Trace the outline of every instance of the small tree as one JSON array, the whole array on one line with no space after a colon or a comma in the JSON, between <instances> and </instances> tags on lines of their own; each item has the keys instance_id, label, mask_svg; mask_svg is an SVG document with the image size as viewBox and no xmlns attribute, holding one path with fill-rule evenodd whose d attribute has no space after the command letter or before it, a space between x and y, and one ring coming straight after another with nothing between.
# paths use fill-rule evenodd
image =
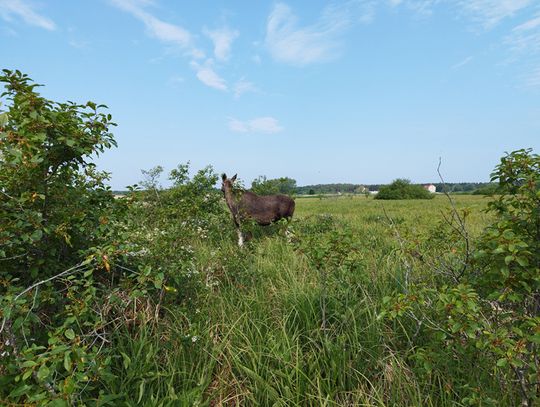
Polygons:
<instances>
[{"instance_id":1,"label":"small tree","mask_svg":"<svg viewBox=\"0 0 540 407\"><path fill-rule=\"evenodd\" d=\"M379 192L376 197L376 199L396 200L403 199L431 199L435 196L420 185L414 185L407 179L396 179L389 185L381 187Z\"/></svg>"},{"instance_id":2,"label":"small tree","mask_svg":"<svg viewBox=\"0 0 540 407\"><path fill-rule=\"evenodd\" d=\"M296 180L287 177L283 177L275 179L267 179L266 176L260 176L252 182L252 186L251 190L255 193L260 195L281 194L293 195L296 191Z\"/></svg>"}]
</instances>

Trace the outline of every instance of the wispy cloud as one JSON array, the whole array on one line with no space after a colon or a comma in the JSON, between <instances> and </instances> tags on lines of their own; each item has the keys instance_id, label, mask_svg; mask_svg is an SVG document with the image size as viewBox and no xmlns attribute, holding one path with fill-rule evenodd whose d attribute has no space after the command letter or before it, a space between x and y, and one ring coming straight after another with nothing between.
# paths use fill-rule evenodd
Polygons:
<instances>
[{"instance_id":1,"label":"wispy cloud","mask_svg":"<svg viewBox=\"0 0 540 407\"><path fill-rule=\"evenodd\" d=\"M76 40L71 40L67 43L72 47L78 49L86 49L89 47L90 43L91 42L86 41Z\"/></svg>"},{"instance_id":2,"label":"wispy cloud","mask_svg":"<svg viewBox=\"0 0 540 407\"><path fill-rule=\"evenodd\" d=\"M397 8L399 6L404 6L410 10L418 14L419 15L428 16L432 14L434 6L442 0L388 0L388 4L393 8Z\"/></svg>"},{"instance_id":3,"label":"wispy cloud","mask_svg":"<svg viewBox=\"0 0 540 407\"><path fill-rule=\"evenodd\" d=\"M533 4L534 0L459 0L458 4L465 12L469 14L472 19L481 24L484 29L491 29L504 19L515 16L519 12Z\"/></svg>"},{"instance_id":4,"label":"wispy cloud","mask_svg":"<svg viewBox=\"0 0 540 407\"><path fill-rule=\"evenodd\" d=\"M260 117L245 121L243 121L233 118L229 118L228 126L231 131L242 133L257 133L270 134L277 133L283 130L283 129L279 124L278 120L272 117Z\"/></svg>"},{"instance_id":5,"label":"wispy cloud","mask_svg":"<svg viewBox=\"0 0 540 407\"><path fill-rule=\"evenodd\" d=\"M195 58L200 58L204 57L204 53L195 47L192 34L187 30L181 26L166 22L156 17L145 9L153 3L148 0L110 0L112 4L143 22L149 35L163 42L171 44L179 47Z\"/></svg>"},{"instance_id":6,"label":"wispy cloud","mask_svg":"<svg viewBox=\"0 0 540 407\"><path fill-rule=\"evenodd\" d=\"M525 85L532 88L540 88L540 66L536 67L533 71L526 75L525 81Z\"/></svg>"},{"instance_id":7,"label":"wispy cloud","mask_svg":"<svg viewBox=\"0 0 540 407\"><path fill-rule=\"evenodd\" d=\"M51 31L56 29L55 23L50 19L36 12L31 4L23 0L0 0L0 17L9 22L16 18L22 19L25 23Z\"/></svg>"},{"instance_id":8,"label":"wispy cloud","mask_svg":"<svg viewBox=\"0 0 540 407\"><path fill-rule=\"evenodd\" d=\"M323 12L318 22L312 25L302 27L298 26L298 19L293 13L289 6L283 3L277 3L268 17L265 42L267 47L274 59L292 65L301 66L333 59L338 54L339 44L336 37L342 30L349 25L350 20L346 13L342 13L334 9L327 8Z\"/></svg>"},{"instance_id":9,"label":"wispy cloud","mask_svg":"<svg viewBox=\"0 0 540 407\"><path fill-rule=\"evenodd\" d=\"M513 51L530 55L533 53L540 53L540 13L537 13L535 16L520 24L513 29L506 39L506 43L510 45Z\"/></svg>"},{"instance_id":10,"label":"wispy cloud","mask_svg":"<svg viewBox=\"0 0 540 407\"><path fill-rule=\"evenodd\" d=\"M171 86L176 88L183 84L185 81L185 80L182 76L174 75L169 78L168 83Z\"/></svg>"},{"instance_id":11,"label":"wispy cloud","mask_svg":"<svg viewBox=\"0 0 540 407\"><path fill-rule=\"evenodd\" d=\"M194 61L191 62L191 66L196 70L196 76L201 82L207 86L223 91L227 91L228 87L226 81L215 72L213 68L213 61L209 58L204 64L200 64Z\"/></svg>"},{"instance_id":12,"label":"wispy cloud","mask_svg":"<svg viewBox=\"0 0 540 407\"><path fill-rule=\"evenodd\" d=\"M214 45L214 54L217 60L224 61L228 60L231 52L231 46L233 41L239 36L239 32L237 30L233 30L227 27L224 27L219 29L213 30L209 30L205 28L203 31L205 35L209 37L212 41Z\"/></svg>"},{"instance_id":13,"label":"wispy cloud","mask_svg":"<svg viewBox=\"0 0 540 407\"><path fill-rule=\"evenodd\" d=\"M257 92L259 91L257 87L251 82L246 80L243 78L239 79L234 85L233 89L235 98L239 98L242 94L248 93Z\"/></svg>"},{"instance_id":14,"label":"wispy cloud","mask_svg":"<svg viewBox=\"0 0 540 407\"><path fill-rule=\"evenodd\" d=\"M525 71L522 76L525 86L537 88L540 87L540 11L513 28L511 32L506 37L504 42L509 48L512 54L512 59L521 62L524 66Z\"/></svg>"},{"instance_id":15,"label":"wispy cloud","mask_svg":"<svg viewBox=\"0 0 540 407\"><path fill-rule=\"evenodd\" d=\"M456 70L459 69L468 64L473 60L473 56L469 56L465 58L452 66L451 67L452 70Z\"/></svg>"}]
</instances>

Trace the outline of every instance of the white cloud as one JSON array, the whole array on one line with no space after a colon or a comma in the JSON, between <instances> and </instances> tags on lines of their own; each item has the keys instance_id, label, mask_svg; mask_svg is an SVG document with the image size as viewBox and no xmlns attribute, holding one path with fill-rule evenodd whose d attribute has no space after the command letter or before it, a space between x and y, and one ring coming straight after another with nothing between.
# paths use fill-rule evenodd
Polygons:
<instances>
[{"instance_id":1,"label":"white cloud","mask_svg":"<svg viewBox=\"0 0 540 407\"><path fill-rule=\"evenodd\" d=\"M247 93L254 92L258 92L258 90L256 86L251 82L247 81L243 78L240 79L240 80L235 83L233 89L235 98L239 98L242 94Z\"/></svg>"},{"instance_id":2,"label":"white cloud","mask_svg":"<svg viewBox=\"0 0 540 407\"><path fill-rule=\"evenodd\" d=\"M452 68L450 69L455 70L461 68L469 63L473 60L473 56L468 56L459 62L450 67Z\"/></svg>"},{"instance_id":3,"label":"white cloud","mask_svg":"<svg viewBox=\"0 0 540 407\"><path fill-rule=\"evenodd\" d=\"M533 0L460 0L458 5L476 21L480 23L485 29L490 29L497 25L502 20L513 16L522 10L533 4Z\"/></svg>"},{"instance_id":4,"label":"white cloud","mask_svg":"<svg viewBox=\"0 0 540 407\"><path fill-rule=\"evenodd\" d=\"M147 11L145 7L152 4L149 0L110 0L114 5L122 10L127 12L144 23L148 34L149 35L163 42L173 44L185 50L195 58L200 58L204 57L204 53L193 45L193 37L189 31L178 25L172 24L159 19Z\"/></svg>"},{"instance_id":5,"label":"white cloud","mask_svg":"<svg viewBox=\"0 0 540 407\"><path fill-rule=\"evenodd\" d=\"M230 55L232 42L239 36L239 32L236 30L232 30L226 27L214 30L203 29L204 34L210 38L214 44L214 54L217 60L224 61L228 60Z\"/></svg>"},{"instance_id":6,"label":"white cloud","mask_svg":"<svg viewBox=\"0 0 540 407\"><path fill-rule=\"evenodd\" d=\"M525 83L528 87L535 88L540 88L540 66L535 69L529 74L527 76L525 79Z\"/></svg>"},{"instance_id":7,"label":"white cloud","mask_svg":"<svg viewBox=\"0 0 540 407\"><path fill-rule=\"evenodd\" d=\"M71 40L67 42L71 47L79 49L87 49L90 44L88 41Z\"/></svg>"},{"instance_id":8,"label":"white cloud","mask_svg":"<svg viewBox=\"0 0 540 407\"><path fill-rule=\"evenodd\" d=\"M213 62L210 58L202 65L194 61L191 62L191 66L196 70L196 75L199 80L204 84L210 87L223 91L227 91L228 89L226 81L215 72L213 68Z\"/></svg>"},{"instance_id":9,"label":"white cloud","mask_svg":"<svg viewBox=\"0 0 540 407\"><path fill-rule=\"evenodd\" d=\"M526 71L522 76L527 87L540 87L540 12L516 26L505 39L505 43L509 48L513 55L513 59L523 61Z\"/></svg>"},{"instance_id":10,"label":"white cloud","mask_svg":"<svg viewBox=\"0 0 540 407\"><path fill-rule=\"evenodd\" d=\"M231 131L243 133L259 133L270 134L277 133L283 130L276 119L272 117L260 117L245 121L243 121L233 118L229 118L228 126Z\"/></svg>"},{"instance_id":11,"label":"white cloud","mask_svg":"<svg viewBox=\"0 0 540 407\"><path fill-rule=\"evenodd\" d=\"M326 8L317 23L311 26L297 27L298 19L286 4L278 3L273 9L268 18L265 42L273 58L279 61L293 65L300 66L331 60L337 55L339 46L336 36L348 25L350 21L347 14L335 8Z\"/></svg>"},{"instance_id":12,"label":"white cloud","mask_svg":"<svg viewBox=\"0 0 540 407\"><path fill-rule=\"evenodd\" d=\"M30 25L36 26L51 31L56 29L56 25L52 20L37 13L27 1L21 0L0 0L0 17L6 21L12 21L14 17L18 17Z\"/></svg>"},{"instance_id":13,"label":"white cloud","mask_svg":"<svg viewBox=\"0 0 540 407\"><path fill-rule=\"evenodd\" d=\"M388 4L393 8L397 8L399 6L404 6L416 13L420 15L427 16L431 15L433 11L434 6L442 0L388 0Z\"/></svg>"},{"instance_id":14,"label":"white cloud","mask_svg":"<svg viewBox=\"0 0 540 407\"><path fill-rule=\"evenodd\" d=\"M176 75L170 77L168 83L173 87L178 87L185 82L185 79L183 77Z\"/></svg>"}]
</instances>

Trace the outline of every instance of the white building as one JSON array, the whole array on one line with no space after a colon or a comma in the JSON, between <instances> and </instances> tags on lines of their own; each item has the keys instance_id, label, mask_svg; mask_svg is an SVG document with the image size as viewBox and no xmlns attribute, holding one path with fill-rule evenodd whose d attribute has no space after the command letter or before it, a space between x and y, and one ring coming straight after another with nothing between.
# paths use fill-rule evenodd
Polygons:
<instances>
[{"instance_id":1,"label":"white building","mask_svg":"<svg viewBox=\"0 0 540 407\"><path fill-rule=\"evenodd\" d=\"M423 186L423 187L431 193L435 193L436 191L436 186L432 184L427 184Z\"/></svg>"}]
</instances>

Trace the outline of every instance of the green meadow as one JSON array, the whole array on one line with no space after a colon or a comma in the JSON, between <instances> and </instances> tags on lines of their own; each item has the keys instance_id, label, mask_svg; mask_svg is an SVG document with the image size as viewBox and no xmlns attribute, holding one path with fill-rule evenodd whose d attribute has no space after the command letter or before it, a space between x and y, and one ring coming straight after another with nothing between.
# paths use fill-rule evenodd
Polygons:
<instances>
[{"instance_id":1,"label":"green meadow","mask_svg":"<svg viewBox=\"0 0 540 407\"><path fill-rule=\"evenodd\" d=\"M452 238L443 216L451 216L452 206L446 197L441 195L430 201L380 201L363 197L298 198L294 222L290 226L291 234L287 237L278 225L260 230L244 249L237 248L232 223L217 246L204 239L194 243L195 267L203 276L210 288L193 303L189 312L180 314L179 308L168 309L164 316L166 324L137 326L135 337L119 335L119 350L123 357L108 393L117 395L129 405L226 405L401 406L456 405L460 398L454 385L471 380L467 377L429 378L411 370L410 349L403 344L399 328L392 327L379 315L383 309L383 298L404 289L407 266L411 268L407 284L436 282L434 268L445 258L453 256L459 242ZM487 198L475 196L452 196L458 211L468 210L467 225L472 235L478 234L490 219L485 212ZM488 380L486 392L495 392Z\"/></svg>"}]
</instances>

